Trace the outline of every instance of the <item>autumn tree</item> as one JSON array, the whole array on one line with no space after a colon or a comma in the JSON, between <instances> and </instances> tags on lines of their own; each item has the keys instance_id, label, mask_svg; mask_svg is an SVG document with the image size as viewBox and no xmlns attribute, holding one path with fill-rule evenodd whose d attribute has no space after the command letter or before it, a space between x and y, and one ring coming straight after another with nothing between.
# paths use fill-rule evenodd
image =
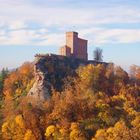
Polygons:
<instances>
[{"instance_id":1,"label":"autumn tree","mask_svg":"<svg viewBox=\"0 0 140 140\"><path fill-rule=\"evenodd\" d=\"M32 64L27 62L28 63L25 63L18 69L11 72L7 77L4 82L4 91L3 89L4 94L6 97L10 96L16 98L19 96L27 94L27 93L32 86L33 84L33 66Z\"/></svg>"},{"instance_id":2,"label":"autumn tree","mask_svg":"<svg viewBox=\"0 0 140 140\"><path fill-rule=\"evenodd\" d=\"M134 85L140 85L140 67L136 65L132 65L130 68L130 77L133 82L134 83L136 84Z\"/></svg>"},{"instance_id":3,"label":"autumn tree","mask_svg":"<svg viewBox=\"0 0 140 140\"><path fill-rule=\"evenodd\" d=\"M26 131L25 122L22 115L17 115L14 119L8 120L7 121L3 123L2 128L2 130L3 138L9 140L11 139L14 140L24 139L22 138L27 137L27 133ZM24 136L25 134L26 136Z\"/></svg>"},{"instance_id":4,"label":"autumn tree","mask_svg":"<svg viewBox=\"0 0 140 140\"><path fill-rule=\"evenodd\" d=\"M52 76L52 84L58 84L63 89L57 90L60 88L52 88L51 97L47 100L43 102L36 101L26 96L34 81L33 76L33 68L31 63L25 63L19 68L11 72L9 72L4 81L4 96L5 94L4 102L1 103L0 117L1 119L0 124L2 124L2 128L0 132L0 140L2 135L4 140L46 140L44 139L51 140L55 139L62 140L86 140L90 139L97 140L139 140L140 130L140 105L139 107L140 99L140 87L138 83L139 75L139 68L137 67L133 69L132 73L137 85L133 84L127 72L121 68L112 64L106 65L94 65L90 64L85 66L81 66L72 74L70 68L65 68L64 63L56 72L53 76L56 66L53 69L49 63L48 64L51 79ZM65 74L65 80L61 78L63 77L61 72L62 70L67 71L68 78ZM61 73L59 78L57 73ZM70 71L71 75L68 75Z\"/></svg>"},{"instance_id":5,"label":"autumn tree","mask_svg":"<svg viewBox=\"0 0 140 140\"><path fill-rule=\"evenodd\" d=\"M126 125L124 122L125 121L120 121L116 123L114 127L110 127L107 129L100 129L97 131L95 137L91 140L100 140L98 139L107 140L111 140L109 139L114 140L127 140L125 139L130 140L132 140L130 132L130 130Z\"/></svg>"},{"instance_id":6,"label":"autumn tree","mask_svg":"<svg viewBox=\"0 0 140 140\"><path fill-rule=\"evenodd\" d=\"M106 69L104 65L97 64L99 65L95 66L91 64L88 65L84 67L80 67L77 71L79 78L81 82L80 83L84 89L89 89L91 88L92 90L97 92L98 91L106 90L107 83L106 84L106 80L107 82L106 77L105 75Z\"/></svg>"}]
</instances>

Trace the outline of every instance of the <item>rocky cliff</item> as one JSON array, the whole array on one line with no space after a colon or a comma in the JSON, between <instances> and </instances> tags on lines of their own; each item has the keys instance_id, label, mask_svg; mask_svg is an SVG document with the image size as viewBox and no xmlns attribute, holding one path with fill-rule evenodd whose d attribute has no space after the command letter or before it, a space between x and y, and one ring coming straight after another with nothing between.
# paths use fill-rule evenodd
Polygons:
<instances>
[{"instance_id":1,"label":"rocky cliff","mask_svg":"<svg viewBox=\"0 0 140 140\"><path fill-rule=\"evenodd\" d=\"M50 54L46 54L48 55L36 55L35 57L34 68L35 82L33 86L30 91L29 90L28 96L34 98L38 100L43 100L41 101L48 99L51 95L51 88L53 88L56 90L61 91L63 87L64 78L65 78L68 76L75 76L76 74L75 70L80 66L82 65L93 64L95 65L99 63L99 62L91 61L85 61L80 59L69 57L62 56ZM107 63L100 62L101 63L102 63L105 65L107 65Z\"/></svg>"}]
</instances>

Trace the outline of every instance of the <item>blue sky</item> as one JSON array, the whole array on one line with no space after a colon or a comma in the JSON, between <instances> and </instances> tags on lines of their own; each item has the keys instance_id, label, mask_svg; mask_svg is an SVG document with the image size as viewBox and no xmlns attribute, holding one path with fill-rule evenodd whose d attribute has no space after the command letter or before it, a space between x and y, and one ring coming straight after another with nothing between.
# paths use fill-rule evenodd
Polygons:
<instances>
[{"instance_id":1,"label":"blue sky","mask_svg":"<svg viewBox=\"0 0 140 140\"><path fill-rule=\"evenodd\" d=\"M133 64L140 65L139 55L140 53L140 0L73 0L13 0L15 1L7 0L0 0L0 65L0 69L3 67L14 68L20 66L23 62L28 61L33 61L35 53L54 53L58 54L59 47L65 44L65 31L75 31L79 32L79 36L88 40L89 42L88 52L89 54L89 59L92 59L93 50L97 47L103 48L104 61L110 62L114 62L116 65L120 65L127 70L129 66Z\"/></svg>"}]
</instances>

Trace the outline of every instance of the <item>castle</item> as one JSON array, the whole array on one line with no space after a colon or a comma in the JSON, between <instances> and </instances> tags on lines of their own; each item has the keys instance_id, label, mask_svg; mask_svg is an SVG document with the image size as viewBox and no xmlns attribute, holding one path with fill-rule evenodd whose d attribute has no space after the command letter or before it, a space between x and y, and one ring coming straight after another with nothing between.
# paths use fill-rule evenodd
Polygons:
<instances>
[{"instance_id":1,"label":"castle","mask_svg":"<svg viewBox=\"0 0 140 140\"><path fill-rule=\"evenodd\" d=\"M35 81L32 88L30 90L28 94L29 97L33 97L34 99L39 100L45 101L47 99L51 97L52 93L51 88L53 87L56 91L60 91L62 90L64 81L63 80L64 78L70 76L72 77L76 75L76 70L80 65L85 66L89 64L95 65L102 64L107 67L109 63L104 62L100 62L92 60L88 60L87 47L87 45L88 41L80 38L78 37L78 33L76 32L67 32L66 35L66 45L60 48L60 55L54 54L38 54L35 56L36 58L34 62L34 69Z\"/></svg>"},{"instance_id":2,"label":"castle","mask_svg":"<svg viewBox=\"0 0 140 140\"><path fill-rule=\"evenodd\" d=\"M71 56L75 58L83 59L84 60L88 60L87 46L88 42L87 40L79 38L78 35L78 33L76 32L66 32L66 45L60 48L60 55L65 56Z\"/></svg>"}]
</instances>

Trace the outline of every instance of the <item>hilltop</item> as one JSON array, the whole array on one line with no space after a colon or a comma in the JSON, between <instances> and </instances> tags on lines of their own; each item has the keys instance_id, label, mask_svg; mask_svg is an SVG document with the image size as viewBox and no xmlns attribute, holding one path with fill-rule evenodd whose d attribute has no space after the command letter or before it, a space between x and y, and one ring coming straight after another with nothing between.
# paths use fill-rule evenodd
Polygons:
<instances>
[{"instance_id":1,"label":"hilltop","mask_svg":"<svg viewBox=\"0 0 140 140\"><path fill-rule=\"evenodd\" d=\"M35 82L33 86L29 92L28 95L29 96L39 100L44 100L50 97L51 95L51 88L53 88L57 91L62 91L64 83L64 79L66 79L69 77L75 77L76 75L76 69L81 66L85 66L91 64L93 65L102 64L105 66L110 65L107 63L103 62L99 62L91 60L90 61L86 60L79 59L79 58L63 56L59 55L52 54L48 54L44 55L39 54L35 56L34 68Z\"/></svg>"},{"instance_id":2,"label":"hilltop","mask_svg":"<svg viewBox=\"0 0 140 140\"><path fill-rule=\"evenodd\" d=\"M81 140L100 140L101 138L104 140L116 139L127 140L137 140L140 134L139 120L140 116L139 108L140 98L140 87L139 68L133 68L133 73L138 74L133 76L133 78L128 75L121 67L116 67L112 64L107 63L83 60L76 58L49 54L51 55L37 55L36 60L32 63L25 63L20 67L14 71L8 73L3 72L5 76L3 81L0 113L1 118L0 123L2 127L0 135L0 139L9 140L17 140L21 139L28 140L53 140L57 139L66 140L72 140L76 139Z\"/></svg>"},{"instance_id":3,"label":"hilltop","mask_svg":"<svg viewBox=\"0 0 140 140\"><path fill-rule=\"evenodd\" d=\"M95 60L88 60L87 47L87 41L78 37L78 33L74 32L68 32L66 35L66 45L61 48L61 55L51 54L37 54L34 61L30 63L28 62L25 63L20 67L10 72L4 68L0 75L0 90L1 94L0 103L0 125L1 123L0 139L7 140L82 140L133 140L138 140L140 133L140 105L139 107L140 99L140 67L136 66L131 67L131 75L130 75L120 67L110 63L102 62L102 49L95 49Z\"/></svg>"}]
</instances>

